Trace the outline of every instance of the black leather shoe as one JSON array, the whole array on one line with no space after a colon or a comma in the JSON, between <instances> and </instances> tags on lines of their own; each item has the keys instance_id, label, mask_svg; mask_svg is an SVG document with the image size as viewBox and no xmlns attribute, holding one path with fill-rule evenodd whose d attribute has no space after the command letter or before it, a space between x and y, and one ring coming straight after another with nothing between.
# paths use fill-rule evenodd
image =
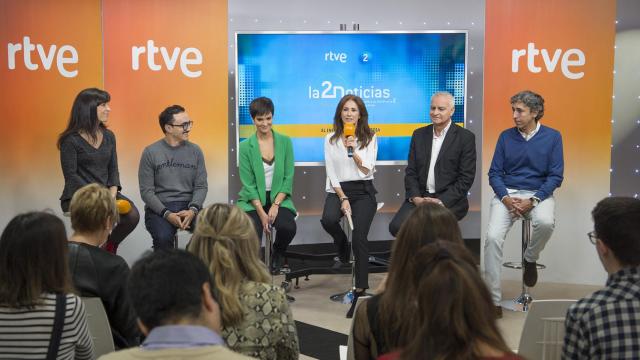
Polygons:
<instances>
[{"instance_id":1,"label":"black leather shoe","mask_svg":"<svg viewBox=\"0 0 640 360\"><path fill-rule=\"evenodd\" d=\"M340 259L341 258L337 256L332 260L334 260L334 264L332 265L332 269L334 270L338 270L341 269L344 264L343 263Z\"/></svg>"},{"instance_id":2,"label":"black leather shoe","mask_svg":"<svg viewBox=\"0 0 640 360\"><path fill-rule=\"evenodd\" d=\"M528 287L532 287L536 285L538 276L537 271L537 267L536 262L529 262L525 260L524 261L524 271L523 278L524 284Z\"/></svg>"},{"instance_id":3,"label":"black leather shoe","mask_svg":"<svg viewBox=\"0 0 640 360\"><path fill-rule=\"evenodd\" d=\"M283 256L280 252L276 251L274 251L271 263L271 272L273 275L277 275L281 273L281 269L283 265L284 261L284 257Z\"/></svg>"}]
</instances>

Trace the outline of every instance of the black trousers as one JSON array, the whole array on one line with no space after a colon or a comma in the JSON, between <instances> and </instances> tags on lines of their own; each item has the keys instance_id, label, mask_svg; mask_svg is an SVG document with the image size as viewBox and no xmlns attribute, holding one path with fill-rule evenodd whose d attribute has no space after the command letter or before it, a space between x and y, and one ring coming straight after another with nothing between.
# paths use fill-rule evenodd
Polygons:
<instances>
[{"instance_id":1,"label":"black trousers","mask_svg":"<svg viewBox=\"0 0 640 360\"><path fill-rule=\"evenodd\" d=\"M352 181L341 183L342 190L349 199L352 215L352 219L354 228L352 232L352 246L355 258L355 287L364 289L369 288L368 283L368 233L377 209L377 204L375 196L376 191L371 181ZM325 231L331 235L339 253L343 252L348 243L347 237L340 224L340 221L343 216L341 209L341 201L335 193L328 193L326 199L322 217L320 221Z\"/></svg>"},{"instance_id":2,"label":"black trousers","mask_svg":"<svg viewBox=\"0 0 640 360\"><path fill-rule=\"evenodd\" d=\"M276 236L273 245L273 251L283 255L289 245L295 236L297 229L296 221L295 220L296 214L286 208L281 207L272 226L276 229ZM260 243L262 238L263 228L260 218L258 215L256 210L246 212L253 221ZM270 192L267 192L266 198L267 203L263 205L264 211L268 213L271 207L270 196Z\"/></svg>"}]
</instances>

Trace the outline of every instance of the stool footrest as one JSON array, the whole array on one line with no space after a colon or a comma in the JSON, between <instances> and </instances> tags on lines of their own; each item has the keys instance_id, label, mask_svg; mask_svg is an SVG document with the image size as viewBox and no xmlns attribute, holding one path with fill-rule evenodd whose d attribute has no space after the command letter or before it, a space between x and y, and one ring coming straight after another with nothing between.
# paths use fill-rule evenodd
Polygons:
<instances>
[{"instance_id":1,"label":"stool footrest","mask_svg":"<svg viewBox=\"0 0 640 360\"><path fill-rule=\"evenodd\" d=\"M522 269L522 262L505 262L504 264L503 262L503 267L505 267L513 269ZM536 263L537 270L538 269L546 269L546 265L540 264L541 263Z\"/></svg>"}]
</instances>

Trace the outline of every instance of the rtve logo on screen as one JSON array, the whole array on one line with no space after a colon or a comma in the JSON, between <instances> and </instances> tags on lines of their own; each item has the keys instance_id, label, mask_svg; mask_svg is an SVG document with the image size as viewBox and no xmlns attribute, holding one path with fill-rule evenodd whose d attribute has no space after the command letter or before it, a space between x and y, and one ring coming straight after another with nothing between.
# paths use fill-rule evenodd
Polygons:
<instances>
[{"instance_id":1,"label":"rtve logo on screen","mask_svg":"<svg viewBox=\"0 0 640 360\"><path fill-rule=\"evenodd\" d=\"M547 72L554 73L559 62L562 74L567 78L573 80L581 79L584 75L584 71L575 71L585 65L585 54L579 49L575 48L569 49L563 52L561 49L556 49L551 57L548 49L537 49L534 42L529 42L526 49L512 49L512 73L519 73L520 58L526 56L526 66L529 71L533 73L540 73L543 67L539 66L540 62L536 63L537 56L541 54L542 60L542 64Z\"/></svg>"}]
</instances>

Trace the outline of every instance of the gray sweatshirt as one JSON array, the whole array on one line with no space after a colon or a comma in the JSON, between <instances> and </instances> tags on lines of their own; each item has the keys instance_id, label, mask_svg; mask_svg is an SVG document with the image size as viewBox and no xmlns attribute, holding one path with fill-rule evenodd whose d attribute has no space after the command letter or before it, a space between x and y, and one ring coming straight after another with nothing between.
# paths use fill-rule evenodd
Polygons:
<instances>
[{"instance_id":1,"label":"gray sweatshirt","mask_svg":"<svg viewBox=\"0 0 640 360\"><path fill-rule=\"evenodd\" d=\"M165 204L169 202L182 201L189 201L189 207L201 209L208 190L206 169L203 154L198 145L187 141L176 147L172 147L162 138L144 149L140 162L138 175L141 196L146 206L159 215L163 215L166 208Z\"/></svg>"}]
</instances>

